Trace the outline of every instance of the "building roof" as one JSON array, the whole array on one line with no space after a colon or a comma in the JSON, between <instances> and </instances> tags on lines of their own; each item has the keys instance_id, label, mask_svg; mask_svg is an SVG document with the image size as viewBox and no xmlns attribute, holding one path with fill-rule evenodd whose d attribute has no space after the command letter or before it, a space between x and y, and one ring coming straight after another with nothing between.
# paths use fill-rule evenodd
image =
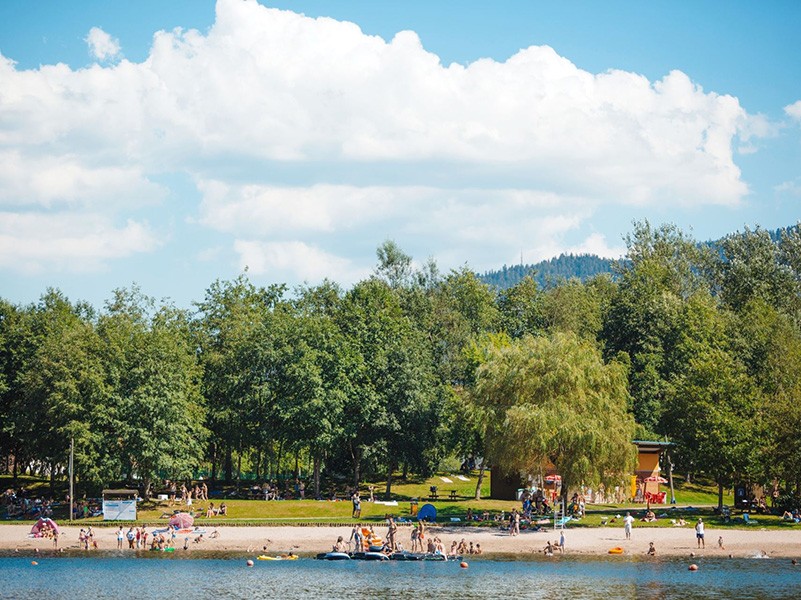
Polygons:
<instances>
[{"instance_id":1,"label":"building roof","mask_svg":"<svg viewBox=\"0 0 801 600\"><path fill-rule=\"evenodd\" d=\"M138 496L138 491L130 489L106 489L102 491L103 496L126 496L124 497Z\"/></svg>"},{"instance_id":2,"label":"building roof","mask_svg":"<svg viewBox=\"0 0 801 600\"><path fill-rule=\"evenodd\" d=\"M671 442L663 441L655 441L633 440L632 443L636 445L639 451L648 452L661 452L671 446L676 445Z\"/></svg>"}]
</instances>

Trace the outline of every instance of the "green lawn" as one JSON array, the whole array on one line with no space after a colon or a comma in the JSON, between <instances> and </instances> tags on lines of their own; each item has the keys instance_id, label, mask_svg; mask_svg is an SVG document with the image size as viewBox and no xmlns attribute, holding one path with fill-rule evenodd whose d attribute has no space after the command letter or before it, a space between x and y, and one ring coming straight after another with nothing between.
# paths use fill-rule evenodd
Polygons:
<instances>
[{"instance_id":1,"label":"green lawn","mask_svg":"<svg viewBox=\"0 0 801 600\"><path fill-rule=\"evenodd\" d=\"M437 485L440 499L430 501L437 509L439 520L447 523L452 518L463 519L469 507L477 514L487 511L494 516L502 511L506 513L519 506L519 502L487 499L475 500L476 473L469 474L470 481L464 482L451 473L443 473L433 477L394 484L392 490L392 500L398 503L395 507L363 501L361 519L365 521L379 521L389 514L407 519L410 515L412 502L417 502L419 506L429 501L429 486ZM209 502L196 502L192 508L197 514L197 524L236 525L338 523L350 523L352 507L348 500L328 501L304 500L272 501L232 499L225 501L228 508L228 516L207 519L204 515ZM746 527L738 513L730 523L724 523L712 510L717 504L716 487L685 483L680 479L676 479L677 508L666 505L653 506L657 515L666 515L654 523L637 523L643 527L671 526L671 520L683 518L690 522L702 516L716 527ZM571 526L615 526L613 519L629 510L637 516L645 509L643 505L622 504L618 505L588 505L585 519L571 522ZM187 508L178 505L170 507L167 502L151 502L140 504L138 515L140 522L154 524L163 523L173 511ZM755 527L793 528L776 517L757 515ZM386 482L374 482L376 499L382 500ZM27 479L26 486L38 487L43 494L48 490L46 483ZM482 485L482 498L489 495L489 474ZM66 508L56 512L57 521L67 517ZM0 485L8 487L10 478L0 476ZM362 499L368 498L367 483L362 488ZM103 522L101 516L86 521L99 524ZM451 490L457 492L455 501L448 498ZM724 502L731 506L732 496L724 496ZM219 506L221 499L212 499L215 506ZM442 476L451 479L452 483L442 481Z\"/></svg>"}]
</instances>

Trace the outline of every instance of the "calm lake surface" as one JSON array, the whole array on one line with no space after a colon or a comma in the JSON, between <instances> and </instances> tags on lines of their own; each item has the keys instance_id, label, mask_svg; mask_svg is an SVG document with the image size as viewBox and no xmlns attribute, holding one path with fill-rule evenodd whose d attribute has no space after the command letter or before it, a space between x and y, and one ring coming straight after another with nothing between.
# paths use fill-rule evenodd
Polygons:
<instances>
[{"instance_id":1,"label":"calm lake surface","mask_svg":"<svg viewBox=\"0 0 801 600\"><path fill-rule=\"evenodd\" d=\"M185 558L181 556L127 557L24 556L0 557L0 598L53 600L87 598L218 598L225 599L278 598L282 599L341 598L377 599L390 598L411 598L417 600L546 598L582 599L587 598L685 599L700 598L801 598L801 566L793 567L788 559L694 559L699 566L698 572L688 572L689 559L668 559L647 560L627 557L568 557L525 561L471 560L467 570L455 563L395 562L330 562L305 559L294 561L259 561L250 569L245 564L246 557L206 558Z\"/></svg>"}]
</instances>

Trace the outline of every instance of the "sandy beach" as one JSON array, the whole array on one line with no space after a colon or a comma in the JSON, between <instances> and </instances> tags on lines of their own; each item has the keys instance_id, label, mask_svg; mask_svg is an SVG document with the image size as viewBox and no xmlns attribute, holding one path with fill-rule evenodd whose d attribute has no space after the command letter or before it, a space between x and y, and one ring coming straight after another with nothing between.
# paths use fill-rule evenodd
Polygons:
<instances>
[{"instance_id":1,"label":"sandy beach","mask_svg":"<svg viewBox=\"0 0 801 600\"><path fill-rule=\"evenodd\" d=\"M772 557L801 558L801 531L752 530L718 530L706 528L706 549L697 549L694 526L663 528L634 528L631 540L626 540L622 527L565 528L565 554L606 555L611 547L621 547L627 555L645 555L650 541L654 543L658 555L681 556L725 556L746 557L765 552ZM266 545L268 555L292 551L297 554L306 555L329 551L340 534L346 540L350 537L351 527L308 526L296 527L281 526L241 527L228 527L209 528L200 543L193 542L196 535L180 535L175 541L176 549L182 552L187 537L189 552L196 550L262 553ZM557 542L561 532L550 529L534 532L525 531L514 537L495 529L444 526L429 528L430 534L441 537L447 549L453 540L465 539L467 543L480 544L485 555L502 554L529 554L541 552L548 541ZM1 525L0 530L0 551L53 552L52 540L29 538L30 525ZM116 527L93 527L99 551L116 551ZM66 550L78 550L79 526L61 526L60 547ZM398 538L405 548L409 548L411 526L402 526ZM373 526L380 537L386 535L386 526ZM722 535L724 549L719 548L717 539ZM219 536L207 540L214 530Z\"/></svg>"}]
</instances>

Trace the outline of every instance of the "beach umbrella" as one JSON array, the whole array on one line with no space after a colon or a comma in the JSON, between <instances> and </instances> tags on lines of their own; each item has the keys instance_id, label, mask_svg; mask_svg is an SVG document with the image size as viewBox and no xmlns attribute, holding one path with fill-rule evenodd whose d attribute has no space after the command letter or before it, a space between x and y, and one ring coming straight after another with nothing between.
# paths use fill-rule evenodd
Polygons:
<instances>
[{"instance_id":1,"label":"beach umbrella","mask_svg":"<svg viewBox=\"0 0 801 600\"><path fill-rule=\"evenodd\" d=\"M188 513L183 512L172 515L169 520L169 525L176 528L181 529L188 529L193 527L194 520L193 516Z\"/></svg>"},{"instance_id":2,"label":"beach umbrella","mask_svg":"<svg viewBox=\"0 0 801 600\"><path fill-rule=\"evenodd\" d=\"M645 482L656 482L661 484L668 483L668 480L660 476L650 476L644 479Z\"/></svg>"},{"instance_id":3,"label":"beach umbrella","mask_svg":"<svg viewBox=\"0 0 801 600\"><path fill-rule=\"evenodd\" d=\"M552 483L561 482L561 476L559 475L549 475L545 477L545 482L548 483Z\"/></svg>"}]
</instances>

